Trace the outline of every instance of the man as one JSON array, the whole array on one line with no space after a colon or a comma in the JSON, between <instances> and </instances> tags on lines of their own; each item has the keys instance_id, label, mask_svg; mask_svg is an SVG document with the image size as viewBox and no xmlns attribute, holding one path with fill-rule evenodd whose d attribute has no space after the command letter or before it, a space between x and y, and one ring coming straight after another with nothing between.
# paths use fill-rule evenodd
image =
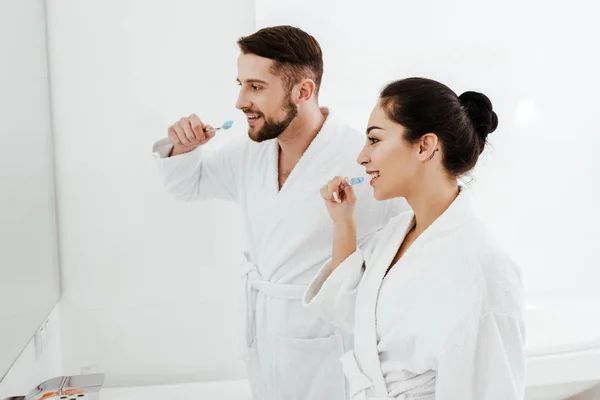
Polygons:
<instances>
[{"instance_id":1,"label":"man","mask_svg":"<svg viewBox=\"0 0 600 400\"><path fill-rule=\"evenodd\" d=\"M168 129L168 138L155 144L155 156L168 191L181 200L217 198L238 202L242 207L250 248L246 255L244 283L246 300L246 343L248 351L248 374L254 397L260 400L343 400L347 398L344 375L338 360L351 346L351 337L323 321L303 307L301 299L307 285L332 253L333 230L319 192L320 187L334 175L361 176L365 170L355 161L367 137L345 125L318 104L318 96L323 70L322 52L317 41L302 30L287 26L265 28L238 41L241 53L238 59L238 82L241 88L236 106L247 115L249 141L246 137L215 152L204 146L216 133L196 115L183 118ZM355 187L357 198L357 219L359 243L367 239L403 207L405 203L375 202L368 182Z\"/></svg>"}]
</instances>

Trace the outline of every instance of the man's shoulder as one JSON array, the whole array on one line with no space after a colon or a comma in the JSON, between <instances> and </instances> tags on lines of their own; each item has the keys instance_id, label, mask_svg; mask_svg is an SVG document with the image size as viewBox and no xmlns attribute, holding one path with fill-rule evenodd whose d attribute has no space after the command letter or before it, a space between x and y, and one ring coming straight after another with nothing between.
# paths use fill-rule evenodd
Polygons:
<instances>
[{"instance_id":1,"label":"man's shoulder","mask_svg":"<svg viewBox=\"0 0 600 400\"><path fill-rule=\"evenodd\" d=\"M343 124L339 124L336 128L334 140L329 143L335 147L335 151L341 156L349 159L355 162L364 145L366 140L366 136L361 134L351 126Z\"/></svg>"},{"instance_id":2,"label":"man's shoulder","mask_svg":"<svg viewBox=\"0 0 600 400\"><path fill-rule=\"evenodd\" d=\"M338 124L337 128L339 135L342 140L356 141L357 140L361 141L361 143L365 141L367 137L355 128L341 121Z\"/></svg>"}]
</instances>

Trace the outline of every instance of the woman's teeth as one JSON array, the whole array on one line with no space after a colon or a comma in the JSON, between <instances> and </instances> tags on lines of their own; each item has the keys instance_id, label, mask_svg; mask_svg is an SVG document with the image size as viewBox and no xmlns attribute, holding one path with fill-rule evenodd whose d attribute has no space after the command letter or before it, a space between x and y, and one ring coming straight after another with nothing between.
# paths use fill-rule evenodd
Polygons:
<instances>
[{"instance_id":1,"label":"woman's teeth","mask_svg":"<svg viewBox=\"0 0 600 400\"><path fill-rule=\"evenodd\" d=\"M379 177L380 175L380 173L378 172L373 172L368 175L372 178L370 179L373 180Z\"/></svg>"}]
</instances>

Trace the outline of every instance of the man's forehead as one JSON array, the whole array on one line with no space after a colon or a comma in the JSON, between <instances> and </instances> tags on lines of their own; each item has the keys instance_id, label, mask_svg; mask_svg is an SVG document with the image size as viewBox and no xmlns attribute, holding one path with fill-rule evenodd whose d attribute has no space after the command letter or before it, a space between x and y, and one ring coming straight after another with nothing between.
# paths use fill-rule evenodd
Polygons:
<instances>
[{"instance_id":1,"label":"man's forehead","mask_svg":"<svg viewBox=\"0 0 600 400\"><path fill-rule=\"evenodd\" d=\"M271 81L278 77L272 73L272 67L274 63L273 60L252 54L240 54L238 61L238 80L242 81L253 80L261 80L265 82Z\"/></svg>"}]
</instances>

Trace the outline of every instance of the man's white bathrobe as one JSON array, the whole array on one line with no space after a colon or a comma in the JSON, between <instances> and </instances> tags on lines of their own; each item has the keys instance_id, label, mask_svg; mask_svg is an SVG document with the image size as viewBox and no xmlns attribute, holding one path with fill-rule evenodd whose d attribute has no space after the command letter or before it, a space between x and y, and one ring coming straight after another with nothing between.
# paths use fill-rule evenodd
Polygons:
<instances>
[{"instance_id":1,"label":"man's white bathrobe","mask_svg":"<svg viewBox=\"0 0 600 400\"><path fill-rule=\"evenodd\" d=\"M412 212L406 212L392 219L386 228L378 233L364 251L357 250L331 273L329 264L324 265L305 293L304 303L307 308L321 313L324 319L354 333L355 345L342 359L352 399L521 400L524 395L524 301L519 268L497 245L471 210L468 191L463 189L451 206L417 238L389 273L385 274L414 220Z\"/></svg>"},{"instance_id":2,"label":"man's white bathrobe","mask_svg":"<svg viewBox=\"0 0 600 400\"><path fill-rule=\"evenodd\" d=\"M160 173L169 192L181 200L217 198L238 202L242 208L249 246L243 265L241 282L246 300L246 344L248 351L248 372L254 396L259 400L343 400L347 398L344 375L338 359L350 348L352 337L303 307L301 300L308 284L321 265L331 258L332 224L318 189L336 175L345 176L364 175L364 169L355 161L366 140L366 136L340 122L334 115L329 115L320 131L289 176L280 191L278 185L278 144L276 140L254 143L245 134L217 150L211 149L211 143L186 154L166 158L171 148L167 139L156 143L154 149ZM358 212L360 242L365 242L392 217L409 207L405 202L378 202L373 199L372 188L367 184L354 186L360 201Z\"/></svg>"}]
</instances>

